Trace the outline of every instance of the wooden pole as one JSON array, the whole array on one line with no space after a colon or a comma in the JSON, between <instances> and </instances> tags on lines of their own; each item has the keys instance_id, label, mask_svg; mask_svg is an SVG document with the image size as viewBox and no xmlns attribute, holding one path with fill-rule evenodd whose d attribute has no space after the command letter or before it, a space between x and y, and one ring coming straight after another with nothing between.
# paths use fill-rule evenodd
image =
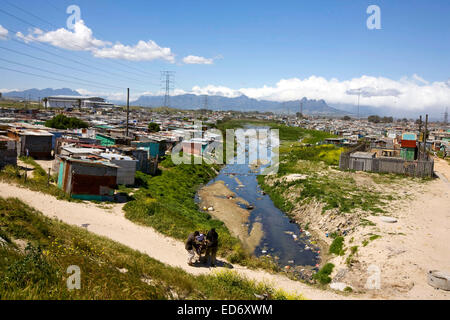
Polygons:
<instances>
[{"instance_id":1,"label":"wooden pole","mask_svg":"<svg viewBox=\"0 0 450 320\"><path fill-rule=\"evenodd\" d=\"M126 125L126 137L128 137L129 133L129 96L130 90L131 89L127 88L127 108Z\"/></svg>"},{"instance_id":2,"label":"wooden pole","mask_svg":"<svg viewBox=\"0 0 450 320\"><path fill-rule=\"evenodd\" d=\"M425 128L423 140L424 140L423 143L423 151L425 157L426 152L426 148L427 132L428 118L428 114L426 114L425 124ZM426 158L428 158L427 156Z\"/></svg>"}]
</instances>

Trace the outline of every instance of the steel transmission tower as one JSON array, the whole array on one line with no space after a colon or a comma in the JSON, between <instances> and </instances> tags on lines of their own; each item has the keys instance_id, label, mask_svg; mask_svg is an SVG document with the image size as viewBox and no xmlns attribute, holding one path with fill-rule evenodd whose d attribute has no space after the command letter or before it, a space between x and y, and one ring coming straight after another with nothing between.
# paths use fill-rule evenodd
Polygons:
<instances>
[{"instance_id":1,"label":"steel transmission tower","mask_svg":"<svg viewBox=\"0 0 450 320\"><path fill-rule=\"evenodd\" d=\"M162 89L165 90L164 101L164 107L169 107L170 105L170 91L174 89L173 80L175 73L174 71L161 71L161 81Z\"/></svg>"},{"instance_id":2,"label":"steel transmission tower","mask_svg":"<svg viewBox=\"0 0 450 320\"><path fill-rule=\"evenodd\" d=\"M447 125L448 123L448 107L446 107L446 110L444 114L444 124Z\"/></svg>"}]
</instances>

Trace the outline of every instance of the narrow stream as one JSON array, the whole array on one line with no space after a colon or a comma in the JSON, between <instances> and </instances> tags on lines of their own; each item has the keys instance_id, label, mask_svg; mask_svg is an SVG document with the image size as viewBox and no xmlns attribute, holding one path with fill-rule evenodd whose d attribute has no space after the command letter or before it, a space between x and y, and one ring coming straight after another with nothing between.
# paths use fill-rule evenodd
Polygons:
<instances>
[{"instance_id":1,"label":"narrow stream","mask_svg":"<svg viewBox=\"0 0 450 320\"><path fill-rule=\"evenodd\" d=\"M307 231L302 231L297 224L291 223L289 217L275 206L269 196L263 193L257 181L257 177L258 173L254 173L248 164L228 164L220 172L218 176L211 180L208 185L220 180L224 181L227 187L239 197L245 200L255 208L250 212L249 225L249 233L255 221L262 223L264 235L260 243L256 248L254 254L257 256L269 255L277 261L279 265L283 267L287 265L293 266L316 266L319 260L318 248L311 244ZM240 187L235 178L238 178L242 184Z\"/></svg>"}]
</instances>

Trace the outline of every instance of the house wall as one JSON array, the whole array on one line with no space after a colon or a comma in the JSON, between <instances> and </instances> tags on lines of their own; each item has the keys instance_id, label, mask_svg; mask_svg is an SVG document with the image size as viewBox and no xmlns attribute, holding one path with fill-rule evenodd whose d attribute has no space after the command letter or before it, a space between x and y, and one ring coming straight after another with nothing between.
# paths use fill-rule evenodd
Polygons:
<instances>
[{"instance_id":1,"label":"house wall","mask_svg":"<svg viewBox=\"0 0 450 320\"><path fill-rule=\"evenodd\" d=\"M85 200L97 200L101 201L113 199L114 189L117 185L117 168L104 166L92 165L81 163L65 161L61 160L60 163L58 181L58 186L65 192L73 197L73 198Z\"/></svg>"},{"instance_id":2,"label":"house wall","mask_svg":"<svg viewBox=\"0 0 450 320\"><path fill-rule=\"evenodd\" d=\"M419 160L409 161L397 158L381 158L367 159L351 157L349 153L342 153L340 157L340 164L339 166L341 170L361 170L375 172L403 174L418 177L432 177L434 172L434 160ZM361 163L364 163L364 166L370 166L370 170L366 169L368 167L362 167ZM372 163L368 165L368 161Z\"/></svg>"},{"instance_id":3,"label":"house wall","mask_svg":"<svg viewBox=\"0 0 450 320\"><path fill-rule=\"evenodd\" d=\"M18 156L26 156L27 154L26 150L28 149L30 157L37 159L50 159L52 156L52 140L53 136L47 136L21 135L18 144Z\"/></svg>"},{"instance_id":4,"label":"house wall","mask_svg":"<svg viewBox=\"0 0 450 320\"><path fill-rule=\"evenodd\" d=\"M120 167L117 170L117 184L120 185L134 185L135 181L136 166L137 162L136 160L119 160L113 159L110 161Z\"/></svg>"},{"instance_id":5,"label":"house wall","mask_svg":"<svg viewBox=\"0 0 450 320\"><path fill-rule=\"evenodd\" d=\"M16 165L17 163L17 158L16 141L12 140L0 140L0 169L1 169L7 165Z\"/></svg>"}]
</instances>

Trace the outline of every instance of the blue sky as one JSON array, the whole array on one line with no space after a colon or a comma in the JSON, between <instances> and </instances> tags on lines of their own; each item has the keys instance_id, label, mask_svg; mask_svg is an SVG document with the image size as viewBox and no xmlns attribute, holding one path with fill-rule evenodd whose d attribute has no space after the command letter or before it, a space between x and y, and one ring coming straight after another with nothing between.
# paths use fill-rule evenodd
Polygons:
<instances>
[{"instance_id":1,"label":"blue sky","mask_svg":"<svg viewBox=\"0 0 450 320\"><path fill-rule=\"evenodd\" d=\"M115 85L107 89L90 87L85 85L41 79L0 69L0 89L14 89L56 87L82 88L92 92L120 92L119 88L129 86L136 92L157 92L159 88L161 70L176 70L175 85L178 90L205 92L229 94L235 90L246 88L255 90L240 91L258 98L286 99L295 98L291 93L280 94L280 81L284 79L300 79L297 83L302 94L308 95L308 90L315 92L321 81L302 82L313 77L323 78L328 89L337 89L328 82L335 78L340 82L350 81L344 88L371 87L385 90L395 88L402 92L414 91L414 86L434 87L438 84L447 84L447 88L438 85L437 95L446 98L450 75L450 0L423 1L413 0L382 1L378 0L366 1L353 0L319 1L173 1L169 2L144 0L122 1L90 0L86 1L66 0L8 0L16 6L48 21L50 25L1 0L1 9L31 23L46 32L66 27L66 8L73 3L81 7L81 18L95 39L132 47L140 41L154 41L159 47L168 48L175 61L160 59L137 61L94 57L91 51L52 49L53 44L42 45L41 41L33 40L30 44L69 58L78 59L103 69L111 70L141 80L128 83L118 76L104 76L73 72L78 78ZM73 66L72 62L59 59L13 41L14 35L11 31L5 40L0 41L0 46ZM65 74L69 70L0 49L0 58L31 65ZM381 30L370 30L366 27L367 7L373 3L381 8ZM27 35L31 27L0 11L0 25L9 30L19 31ZM212 64L183 64L183 58L190 55L215 60ZM41 74L46 73L0 60L0 66ZM331 94L325 94L325 99L347 104L351 99L335 97ZM373 105L387 104L380 95L375 95ZM275 89L269 92L262 90L264 86ZM323 91L310 94L315 99ZM400 100L405 104L414 97ZM381 81L380 77L396 82ZM409 83L405 88L401 79ZM209 86L210 91L201 91ZM363 76L370 77L366 82Z\"/></svg>"}]
</instances>

